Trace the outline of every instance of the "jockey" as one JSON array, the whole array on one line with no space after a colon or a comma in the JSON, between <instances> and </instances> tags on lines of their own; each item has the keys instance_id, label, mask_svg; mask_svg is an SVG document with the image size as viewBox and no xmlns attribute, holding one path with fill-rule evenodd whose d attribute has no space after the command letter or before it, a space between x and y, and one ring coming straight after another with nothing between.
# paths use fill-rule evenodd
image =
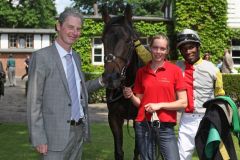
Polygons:
<instances>
[{"instance_id":1,"label":"jockey","mask_svg":"<svg viewBox=\"0 0 240 160\"><path fill-rule=\"evenodd\" d=\"M194 31L190 29L184 29L177 37L177 47L179 50L185 61L177 61L177 65L181 68L184 76L185 82L187 83L188 105L184 112L182 113L179 126L179 134L178 138L179 152L181 160L191 160L195 147L195 136L198 129L200 123L205 113L206 108L203 108L203 103L215 97L215 96L224 95L225 93L223 89L222 75L218 68L212 63L201 58L200 57L200 49L201 43L199 35Z\"/></svg>"}]
</instances>

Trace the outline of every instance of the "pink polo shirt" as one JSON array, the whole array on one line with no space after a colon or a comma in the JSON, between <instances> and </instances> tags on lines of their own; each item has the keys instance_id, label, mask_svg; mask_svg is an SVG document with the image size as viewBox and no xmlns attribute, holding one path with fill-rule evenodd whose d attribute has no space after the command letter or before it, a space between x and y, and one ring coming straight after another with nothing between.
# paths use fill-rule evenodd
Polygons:
<instances>
[{"instance_id":1,"label":"pink polo shirt","mask_svg":"<svg viewBox=\"0 0 240 160\"><path fill-rule=\"evenodd\" d=\"M185 90L186 90L186 87L181 70L179 67L174 64L170 63L169 61L165 61L164 65L161 67L157 69L156 73L152 70L150 66L151 62L150 62L145 66L141 68L138 70L134 86L133 92L136 94L143 94L143 98L142 99L139 107L138 114L135 120L139 122L147 120L148 121L150 121L151 117L151 113L146 112L144 106L149 103L171 102L176 101L176 91ZM176 123L176 111L171 111L162 109L157 111L157 114L161 122L172 122Z\"/></svg>"}]
</instances>

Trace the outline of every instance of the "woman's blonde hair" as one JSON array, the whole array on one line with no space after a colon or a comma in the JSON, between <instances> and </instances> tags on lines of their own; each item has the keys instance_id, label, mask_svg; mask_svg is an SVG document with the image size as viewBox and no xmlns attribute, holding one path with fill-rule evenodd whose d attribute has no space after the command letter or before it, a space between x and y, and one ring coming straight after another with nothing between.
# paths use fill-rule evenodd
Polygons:
<instances>
[{"instance_id":1,"label":"woman's blonde hair","mask_svg":"<svg viewBox=\"0 0 240 160\"><path fill-rule=\"evenodd\" d=\"M168 45L167 46L167 50L169 50L169 39L165 34L161 33L157 35L156 35L151 38L149 46L151 47L152 46L155 39L162 39L166 40Z\"/></svg>"}]
</instances>

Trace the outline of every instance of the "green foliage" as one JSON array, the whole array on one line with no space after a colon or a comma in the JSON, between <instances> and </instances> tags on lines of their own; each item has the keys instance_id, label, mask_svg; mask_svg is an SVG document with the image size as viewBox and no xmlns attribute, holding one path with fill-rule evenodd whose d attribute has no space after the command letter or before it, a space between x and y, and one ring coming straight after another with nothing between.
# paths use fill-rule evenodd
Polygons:
<instances>
[{"instance_id":1,"label":"green foliage","mask_svg":"<svg viewBox=\"0 0 240 160\"><path fill-rule=\"evenodd\" d=\"M211 53L213 62L216 62L218 58L222 57L223 55L224 48L228 47L230 39L230 32L227 26L227 0L210 0L206 1L198 0L177 0L175 10L175 23L176 31L178 32L185 28L189 28L198 31L199 35L200 35L202 44L201 49L202 54L207 51Z\"/></svg>"},{"instance_id":2,"label":"green foliage","mask_svg":"<svg viewBox=\"0 0 240 160\"><path fill-rule=\"evenodd\" d=\"M103 89L102 89L95 91L89 95L89 101L90 105L92 103L99 103L106 102L106 91L104 87ZM94 79L102 75L100 74L102 73L85 73L85 79L88 80Z\"/></svg>"},{"instance_id":3,"label":"green foliage","mask_svg":"<svg viewBox=\"0 0 240 160\"><path fill-rule=\"evenodd\" d=\"M74 45L73 47L76 52L80 54L82 61L82 68L83 72L103 72L103 66L96 66L92 65L92 52L91 48L92 38L95 36L101 36L103 28L103 24L102 22L98 22L91 19L86 19L84 22L84 24L81 37L80 38Z\"/></svg>"},{"instance_id":4,"label":"green foliage","mask_svg":"<svg viewBox=\"0 0 240 160\"><path fill-rule=\"evenodd\" d=\"M17 9L22 11L19 17L20 22L19 24L20 26L24 26L26 28L53 28L53 27L55 23L55 17L57 13L56 10L55 5L53 0L34 0L36 1L28 0L24 0L21 5L18 5Z\"/></svg>"},{"instance_id":5,"label":"green foliage","mask_svg":"<svg viewBox=\"0 0 240 160\"><path fill-rule=\"evenodd\" d=\"M95 0L69 0L71 1L75 2L74 3L73 7L76 8L80 8L81 12L86 15L91 14L93 14L93 5L95 2Z\"/></svg>"},{"instance_id":6,"label":"green foliage","mask_svg":"<svg viewBox=\"0 0 240 160\"><path fill-rule=\"evenodd\" d=\"M76 8L80 8L81 12L87 15L91 15L95 12L94 11L93 7L94 3L98 6L99 11L101 12L102 6L107 4L108 8L110 14L117 15L122 13L125 7L124 4L125 1L123 0L71 0L74 1L74 7Z\"/></svg>"},{"instance_id":7,"label":"green foliage","mask_svg":"<svg viewBox=\"0 0 240 160\"><path fill-rule=\"evenodd\" d=\"M104 89L100 89L100 90L93 92L89 97L89 101L87 101L91 104L96 103L105 103L106 101L106 90Z\"/></svg>"},{"instance_id":8,"label":"green foliage","mask_svg":"<svg viewBox=\"0 0 240 160\"><path fill-rule=\"evenodd\" d=\"M94 12L93 5L95 2L98 6L99 11L101 14L102 6L105 4L107 4L108 8L108 12L111 14L116 15L122 14L125 8L125 5L128 3L132 5L133 9L133 14L137 16L162 16L163 14L160 9L161 7L161 2L158 0L145 1L137 0L72 0L70 1L74 1L74 7L76 8L80 8L81 12L85 13L83 14L92 15Z\"/></svg>"},{"instance_id":9,"label":"green foliage","mask_svg":"<svg viewBox=\"0 0 240 160\"><path fill-rule=\"evenodd\" d=\"M102 35L103 27L103 22L101 21L95 21L91 19L85 19L84 21L84 25L83 29L82 36L87 36L91 37L96 36L100 36Z\"/></svg>"},{"instance_id":10,"label":"green foliage","mask_svg":"<svg viewBox=\"0 0 240 160\"><path fill-rule=\"evenodd\" d=\"M19 1L19 4L14 5L10 2L12 1L5 0L1 0L0 3L0 27L19 28L52 28L54 27L56 14L57 14L54 2L54 0L23 0Z\"/></svg>"},{"instance_id":11,"label":"green foliage","mask_svg":"<svg viewBox=\"0 0 240 160\"><path fill-rule=\"evenodd\" d=\"M137 32L142 36L150 37L157 34L161 33L165 33L166 35L167 31L167 25L162 22L157 22L153 23L144 21L140 21L138 22L134 22L134 27L135 27Z\"/></svg>"},{"instance_id":12,"label":"green foliage","mask_svg":"<svg viewBox=\"0 0 240 160\"><path fill-rule=\"evenodd\" d=\"M240 85L239 83L240 79L240 75L238 74L223 74L223 82L224 88L226 95L230 96L230 97L234 99L237 104L240 104Z\"/></svg>"},{"instance_id":13,"label":"green foliage","mask_svg":"<svg viewBox=\"0 0 240 160\"><path fill-rule=\"evenodd\" d=\"M231 29L230 32L230 36L233 40L234 39L240 40L240 29Z\"/></svg>"},{"instance_id":14,"label":"green foliage","mask_svg":"<svg viewBox=\"0 0 240 160\"><path fill-rule=\"evenodd\" d=\"M91 42L90 38L89 38L82 36L79 40L79 41L75 43L73 47L76 52L79 53L82 61L82 70L85 72L90 72L94 71L94 70L93 66L89 65L90 63L91 65Z\"/></svg>"},{"instance_id":15,"label":"green foliage","mask_svg":"<svg viewBox=\"0 0 240 160\"><path fill-rule=\"evenodd\" d=\"M8 0L1 0L0 3L0 27L13 27L17 25L17 18L18 12L16 10Z\"/></svg>"},{"instance_id":16,"label":"green foliage","mask_svg":"<svg viewBox=\"0 0 240 160\"><path fill-rule=\"evenodd\" d=\"M131 4L133 7L133 11L134 15L139 16L157 16L161 17L163 16L163 12L162 14L160 7L161 9L161 4L160 0L140 1L142 0L128 0L127 3Z\"/></svg>"}]
</instances>

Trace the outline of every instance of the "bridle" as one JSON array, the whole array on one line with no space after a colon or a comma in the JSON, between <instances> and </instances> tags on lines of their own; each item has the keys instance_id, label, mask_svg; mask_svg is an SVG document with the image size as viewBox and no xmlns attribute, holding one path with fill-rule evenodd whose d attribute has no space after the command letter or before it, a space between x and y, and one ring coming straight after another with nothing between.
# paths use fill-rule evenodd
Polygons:
<instances>
[{"instance_id":1,"label":"bridle","mask_svg":"<svg viewBox=\"0 0 240 160\"><path fill-rule=\"evenodd\" d=\"M134 49L135 49L133 40L130 41L126 43L129 47L127 55L127 57L116 56L112 53L106 53L105 51L104 56L105 54L104 58L104 62L105 64L112 63L116 65L120 72L120 76L118 77L113 77L114 79L112 80L120 80L122 83L126 78L126 72L127 68L129 65L131 61L131 59ZM121 67L117 62L117 60L123 61L124 65L121 69ZM125 85L121 83L121 87L123 85Z\"/></svg>"},{"instance_id":2,"label":"bridle","mask_svg":"<svg viewBox=\"0 0 240 160\"><path fill-rule=\"evenodd\" d=\"M130 26L126 26L128 31L129 31L128 36L129 34L130 36L124 45L128 47L128 49L127 54L123 54L127 57L116 55L116 53L110 52L105 50L104 53L104 64L107 65L111 64L115 66L118 70L120 72L116 73L116 72L105 74L105 78L107 85L111 80L113 88L112 89L110 85L106 88L110 90L110 92L107 92L111 95L107 96L107 102L110 103L114 102L121 98L123 96L122 93L122 89L124 85L125 87L126 81L126 75L127 69L131 62L133 53L135 50L134 42L134 38L131 35L135 34L134 30ZM122 24L120 24L116 21L112 23L107 25L105 29L106 32L109 28L110 27L115 27L122 26ZM118 63L122 62L123 66L122 66ZM117 88L113 85L119 86ZM116 94L119 93L121 94Z\"/></svg>"},{"instance_id":3,"label":"bridle","mask_svg":"<svg viewBox=\"0 0 240 160\"><path fill-rule=\"evenodd\" d=\"M113 63L119 68L120 74L119 78L118 76L114 77L113 75L112 80L115 81L120 81L120 87L116 88L121 94L120 94L115 97L114 96L116 90L111 90L109 97L107 97L107 102L110 103L114 102L121 98L123 96L122 93L122 89L125 85L126 73L126 71L130 63L132 58L133 52L135 49L134 43L133 40L131 41L128 42L129 47L126 59L120 56L115 56L114 54L110 53L106 54L105 52L104 62L105 64L112 63ZM117 62L118 59L124 62L125 65L121 68ZM133 85L133 84L129 86L132 87Z\"/></svg>"}]
</instances>

